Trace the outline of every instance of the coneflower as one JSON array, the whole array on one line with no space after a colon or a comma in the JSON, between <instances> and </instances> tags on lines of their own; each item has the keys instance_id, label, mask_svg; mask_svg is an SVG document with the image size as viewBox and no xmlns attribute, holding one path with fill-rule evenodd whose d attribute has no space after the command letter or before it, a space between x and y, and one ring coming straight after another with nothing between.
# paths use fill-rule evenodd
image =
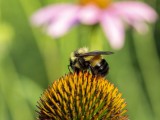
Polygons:
<instances>
[{"instance_id":1,"label":"coneflower","mask_svg":"<svg viewBox=\"0 0 160 120\"><path fill-rule=\"evenodd\" d=\"M109 82L105 78L101 77L97 77L88 72L83 73L75 74L70 73L64 76L53 82L53 84L45 90L38 103L38 120L128 120L126 113L126 108L125 110L126 102L121 98L122 94L118 92L118 88L115 88L114 85Z\"/></svg>"},{"instance_id":2,"label":"coneflower","mask_svg":"<svg viewBox=\"0 0 160 120\"><path fill-rule=\"evenodd\" d=\"M31 19L32 23L37 26L41 26L45 28L45 32L49 35L54 38L58 38L63 36L74 26L78 24L82 24L92 26L99 24L102 28L104 32L104 34L108 40L112 48L117 49L119 49L123 47L125 38L125 31L127 24L131 26L138 32L142 34L146 33L148 29L148 27L147 23L153 23L157 20L158 16L155 10L143 2L142 2L135 0L130 1L128 0L115 1L111 0L76 0L78 4L70 3L58 3L51 5L42 8L36 12L34 14Z\"/></svg>"}]
</instances>

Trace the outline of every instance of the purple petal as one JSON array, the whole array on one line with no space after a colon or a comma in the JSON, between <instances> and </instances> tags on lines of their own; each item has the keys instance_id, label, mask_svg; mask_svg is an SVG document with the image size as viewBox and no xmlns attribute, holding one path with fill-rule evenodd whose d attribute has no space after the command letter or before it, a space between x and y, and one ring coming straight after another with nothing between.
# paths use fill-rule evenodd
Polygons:
<instances>
[{"instance_id":1,"label":"purple petal","mask_svg":"<svg viewBox=\"0 0 160 120\"><path fill-rule=\"evenodd\" d=\"M48 24L47 33L50 35L54 37L59 37L65 34L72 26L73 25L77 22L78 16L79 6L73 5L75 6L70 6L65 9L62 11L60 11L60 12L56 18L56 20L49 25Z\"/></svg>"},{"instance_id":2,"label":"purple petal","mask_svg":"<svg viewBox=\"0 0 160 120\"><path fill-rule=\"evenodd\" d=\"M132 25L132 22L138 21L137 22L141 21L154 22L155 22L156 18L157 20L157 15L155 11L153 10L155 9L153 9L146 4L141 2L127 1L129 2L117 2L113 4L112 3L113 11L117 14L121 16L121 17Z\"/></svg>"},{"instance_id":3,"label":"purple petal","mask_svg":"<svg viewBox=\"0 0 160 120\"><path fill-rule=\"evenodd\" d=\"M113 48L118 49L122 48L122 47L124 43L124 34L125 36L124 27L122 21L117 17L112 15L112 14L108 12L109 13L104 13L104 15L101 20L100 22L103 29L105 33L106 37L108 37L108 39L110 43Z\"/></svg>"},{"instance_id":4,"label":"purple petal","mask_svg":"<svg viewBox=\"0 0 160 120\"><path fill-rule=\"evenodd\" d=\"M136 22L132 24L133 26L136 30L137 31L141 34L145 34L148 30L148 25L146 23L142 22Z\"/></svg>"},{"instance_id":5,"label":"purple petal","mask_svg":"<svg viewBox=\"0 0 160 120\"><path fill-rule=\"evenodd\" d=\"M70 4L53 4L55 5L51 5L46 7L39 10L35 13L33 15L31 18L31 22L35 25L39 26L43 24L48 24L46 23L52 22L53 19L56 18L60 11L68 7L73 6Z\"/></svg>"},{"instance_id":6,"label":"purple petal","mask_svg":"<svg viewBox=\"0 0 160 120\"><path fill-rule=\"evenodd\" d=\"M99 17L101 14L101 12L99 8L94 5L90 4L92 5L88 5L81 8L79 15L79 19L81 23L89 25L92 25L98 22L99 21Z\"/></svg>"}]
</instances>

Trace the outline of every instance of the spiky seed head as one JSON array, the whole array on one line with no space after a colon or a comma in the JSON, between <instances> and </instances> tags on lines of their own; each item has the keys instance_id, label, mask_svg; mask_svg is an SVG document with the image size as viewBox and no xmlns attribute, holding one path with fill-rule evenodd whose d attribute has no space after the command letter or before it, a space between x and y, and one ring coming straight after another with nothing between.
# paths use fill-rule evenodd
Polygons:
<instances>
[{"instance_id":1,"label":"spiky seed head","mask_svg":"<svg viewBox=\"0 0 160 120\"><path fill-rule=\"evenodd\" d=\"M45 90L39 101L37 106L39 110L38 111L38 120L75 120L73 119L80 120L128 120L126 113L127 110L125 108L126 104L125 100L121 97L123 95L122 94L118 92L118 88L115 88L113 84L112 84L107 80L102 77L97 77L88 72L84 72L86 73L82 73L76 74L77 73L71 74L71 73L64 76L53 82L53 84Z\"/></svg>"}]
</instances>

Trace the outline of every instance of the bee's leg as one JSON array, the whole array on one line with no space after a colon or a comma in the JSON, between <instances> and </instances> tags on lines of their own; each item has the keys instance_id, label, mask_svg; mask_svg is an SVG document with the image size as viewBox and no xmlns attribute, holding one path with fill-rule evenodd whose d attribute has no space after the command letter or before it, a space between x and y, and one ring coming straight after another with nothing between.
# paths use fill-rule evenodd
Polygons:
<instances>
[{"instance_id":1,"label":"bee's leg","mask_svg":"<svg viewBox=\"0 0 160 120\"><path fill-rule=\"evenodd\" d=\"M70 67L72 66L68 65L68 69L70 73L72 73L70 69Z\"/></svg>"},{"instance_id":2,"label":"bee's leg","mask_svg":"<svg viewBox=\"0 0 160 120\"><path fill-rule=\"evenodd\" d=\"M79 68L75 67L74 70L75 74L76 72L78 75L81 70Z\"/></svg>"},{"instance_id":3,"label":"bee's leg","mask_svg":"<svg viewBox=\"0 0 160 120\"><path fill-rule=\"evenodd\" d=\"M82 57L81 56L78 60L80 66L80 70L84 71L84 72L88 70L89 68L89 63L90 65L89 61L84 61L86 60Z\"/></svg>"},{"instance_id":4,"label":"bee's leg","mask_svg":"<svg viewBox=\"0 0 160 120\"><path fill-rule=\"evenodd\" d=\"M90 70L93 76L95 76L94 69L90 64L89 66Z\"/></svg>"},{"instance_id":5,"label":"bee's leg","mask_svg":"<svg viewBox=\"0 0 160 120\"><path fill-rule=\"evenodd\" d=\"M85 60L84 59L80 57L78 60L80 67L82 70L85 69Z\"/></svg>"}]
</instances>

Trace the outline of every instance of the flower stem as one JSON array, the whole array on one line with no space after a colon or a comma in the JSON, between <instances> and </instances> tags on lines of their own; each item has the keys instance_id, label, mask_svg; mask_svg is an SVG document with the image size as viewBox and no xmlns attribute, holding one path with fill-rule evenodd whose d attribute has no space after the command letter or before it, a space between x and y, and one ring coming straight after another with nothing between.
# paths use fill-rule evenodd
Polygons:
<instances>
[{"instance_id":1,"label":"flower stem","mask_svg":"<svg viewBox=\"0 0 160 120\"><path fill-rule=\"evenodd\" d=\"M0 94L3 95L2 100L4 100L4 104L10 112L9 114L6 113L6 115L2 113L4 112L3 110L0 114L1 116L7 119L8 118L12 118L16 120L21 119L26 120L28 119L33 120L33 118L31 110L28 103L30 102L27 99L26 95L27 95L25 91L26 85L27 84L22 84L22 80L23 81L20 75L17 71L16 68L15 64L13 60L8 53L5 57L6 58L2 61L0 61ZM21 107L22 107L26 114L20 115L19 114ZM15 97L15 95L20 95L17 97ZM19 107L19 103L21 104ZM4 109L5 111L6 111L6 109ZM22 117L26 116L25 117L25 118Z\"/></svg>"},{"instance_id":2,"label":"flower stem","mask_svg":"<svg viewBox=\"0 0 160 120\"><path fill-rule=\"evenodd\" d=\"M147 99L150 103L152 108L151 109L155 118L159 118L160 116L157 111L159 111L160 110L158 106L160 105L159 101L160 95L159 94L155 95L155 94L159 89L159 80L160 76L159 74L160 68L160 64L158 54L156 48L156 44L154 40L153 34L153 30L151 29L145 37L142 37L135 33L133 37L137 40L135 40L133 41L135 45L135 51L137 55L137 60L139 63L139 68L141 69L141 73L144 77L144 81L146 89L145 93L147 93L149 97L149 99ZM144 43L145 40L145 45Z\"/></svg>"},{"instance_id":3,"label":"flower stem","mask_svg":"<svg viewBox=\"0 0 160 120\"><path fill-rule=\"evenodd\" d=\"M99 30L97 25L96 25L92 27L91 32L91 36L90 41L91 39L90 44L90 50L102 50L103 48L103 42L104 41L100 40L100 35Z\"/></svg>"}]
</instances>

